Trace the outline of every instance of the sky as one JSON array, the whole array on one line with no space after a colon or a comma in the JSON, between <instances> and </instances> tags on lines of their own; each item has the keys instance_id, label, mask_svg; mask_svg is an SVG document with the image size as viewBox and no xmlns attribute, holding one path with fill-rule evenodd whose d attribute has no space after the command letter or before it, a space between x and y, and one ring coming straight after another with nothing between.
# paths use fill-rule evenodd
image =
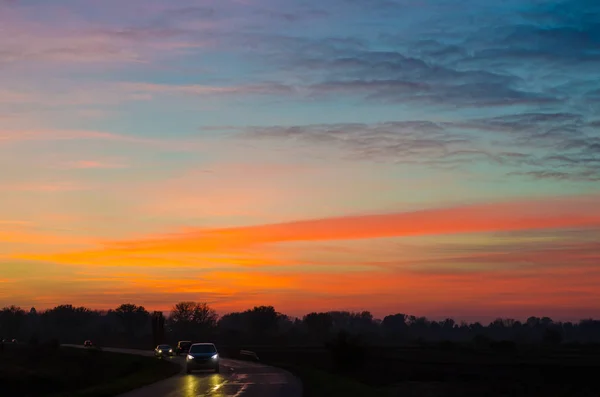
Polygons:
<instances>
[{"instance_id":1,"label":"sky","mask_svg":"<svg viewBox=\"0 0 600 397\"><path fill-rule=\"evenodd\" d=\"M221 314L267 304L293 317L317 310L369 310L378 317L393 313L475 320L536 315L569 320L600 316L600 137L600 4L595 0L461 0L177 0L0 0L0 306L12 304L41 309L68 303L104 310L129 301L153 310L167 310L180 300L206 301Z\"/></svg>"}]
</instances>

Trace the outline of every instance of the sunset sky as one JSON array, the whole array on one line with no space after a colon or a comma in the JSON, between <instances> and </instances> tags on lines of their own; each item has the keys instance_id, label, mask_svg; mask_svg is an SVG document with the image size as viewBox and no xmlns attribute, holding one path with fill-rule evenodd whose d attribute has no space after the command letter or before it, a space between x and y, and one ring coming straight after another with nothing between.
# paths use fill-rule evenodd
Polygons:
<instances>
[{"instance_id":1,"label":"sunset sky","mask_svg":"<svg viewBox=\"0 0 600 397\"><path fill-rule=\"evenodd\" d=\"M0 306L12 304L41 309L68 303L106 310L128 301L164 311L180 300L206 301L221 313L266 304L292 316L324 310L370 310L378 317L396 313L475 320L536 315L568 320L600 316L600 3L596 0L547 1L531 0L218 0L0 0Z\"/></svg>"}]
</instances>

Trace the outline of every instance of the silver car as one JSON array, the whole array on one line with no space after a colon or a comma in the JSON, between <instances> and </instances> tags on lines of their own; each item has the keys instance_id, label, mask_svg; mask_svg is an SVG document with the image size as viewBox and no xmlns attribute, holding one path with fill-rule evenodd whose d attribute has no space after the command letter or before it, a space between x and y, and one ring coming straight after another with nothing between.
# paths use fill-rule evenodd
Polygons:
<instances>
[{"instance_id":1,"label":"silver car","mask_svg":"<svg viewBox=\"0 0 600 397\"><path fill-rule=\"evenodd\" d=\"M170 345L162 344L163 345L159 345L156 347L154 352L156 357L167 357L172 356L174 355L174 351L172 347Z\"/></svg>"},{"instance_id":2,"label":"silver car","mask_svg":"<svg viewBox=\"0 0 600 397\"><path fill-rule=\"evenodd\" d=\"M191 345L186 358L186 372L190 373L194 370L212 369L216 373L220 373L220 358L215 345L211 343L196 343Z\"/></svg>"}]
</instances>

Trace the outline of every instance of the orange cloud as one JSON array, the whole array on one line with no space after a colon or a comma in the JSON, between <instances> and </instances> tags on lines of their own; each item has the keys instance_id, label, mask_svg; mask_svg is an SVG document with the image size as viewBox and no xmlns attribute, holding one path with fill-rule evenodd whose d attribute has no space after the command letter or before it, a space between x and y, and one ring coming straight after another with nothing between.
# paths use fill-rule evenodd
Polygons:
<instances>
[{"instance_id":1,"label":"orange cloud","mask_svg":"<svg viewBox=\"0 0 600 397\"><path fill-rule=\"evenodd\" d=\"M171 260L193 263L212 258L213 262L228 263L235 265L259 265L263 263L284 263L286 258L277 257L277 253L258 246L265 244L306 241L321 241L363 239L487 232L504 232L508 231L600 226L600 209L597 196L550 199L539 201L523 201L483 204L391 214L352 216L242 227L200 230L161 236L134 241L108 242L102 250L55 254L51 256L17 255L18 258L76 264L105 264L109 261L123 265L127 264L150 265L156 257L160 262Z\"/></svg>"},{"instance_id":2,"label":"orange cloud","mask_svg":"<svg viewBox=\"0 0 600 397\"><path fill-rule=\"evenodd\" d=\"M320 241L362 239L391 237L486 232L493 232L574 227L600 226L600 206L597 205L599 197L591 196L539 201L523 201L485 204L388 214L351 216L242 227L202 230L153 238L141 241L119 242L108 245L112 249L123 250L162 251L171 249L175 251L185 252L248 246L256 244L288 242L295 241Z\"/></svg>"}]
</instances>

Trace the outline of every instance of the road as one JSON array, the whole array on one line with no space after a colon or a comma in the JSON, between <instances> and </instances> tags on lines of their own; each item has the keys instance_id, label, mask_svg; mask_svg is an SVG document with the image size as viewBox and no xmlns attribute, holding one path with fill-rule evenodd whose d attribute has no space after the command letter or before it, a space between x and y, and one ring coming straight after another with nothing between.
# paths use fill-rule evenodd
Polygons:
<instances>
[{"instance_id":1,"label":"road","mask_svg":"<svg viewBox=\"0 0 600 397\"><path fill-rule=\"evenodd\" d=\"M173 357L168 359L180 363L183 371L178 375L145 387L123 394L118 397L302 397L302 386L300 381L288 372L280 369L256 363L225 359L221 359L221 369L220 374L208 372L195 372L186 375L183 369L184 357ZM150 356L154 355L153 351L147 351L127 349L103 348L103 351ZM72 347L80 347L82 346L66 345Z\"/></svg>"}]
</instances>

